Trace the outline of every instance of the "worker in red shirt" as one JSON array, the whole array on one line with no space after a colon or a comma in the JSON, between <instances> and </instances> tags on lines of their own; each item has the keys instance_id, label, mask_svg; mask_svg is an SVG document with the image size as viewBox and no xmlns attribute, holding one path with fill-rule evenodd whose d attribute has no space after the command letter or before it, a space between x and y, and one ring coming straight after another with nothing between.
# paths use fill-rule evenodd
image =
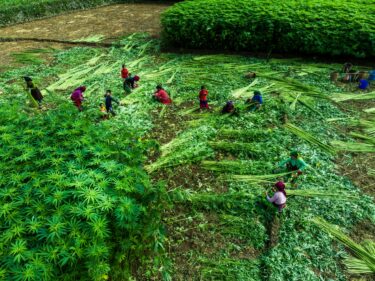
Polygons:
<instances>
[{"instance_id":1,"label":"worker in red shirt","mask_svg":"<svg viewBox=\"0 0 375 281\"><path fill-rule=\"evenodd\" d=\"M202 111L202 109L209 109L208 100L207 102L208 91L205 86L201 86L201 89L199 93L200 107L200 111Z\"/></svg>"},{"instance_id":2,"label":"worker in red shirt","mask_svg":"<svg viewBox=\"0 0 375 281\"><path fill-rule=\"evenodd\" d=\"M154 94L154 99L166 105L168 105L172 103L172 101L169 97L169 96L166 91L165 91L161 85L158 85Z\"/></svg>"},{"instance_id":3,"label":"worker in red shirt","mask_svg":"<svg viewBox=\"0 0 375 281\"><path fill-rule=\"evenodd\" d=\"M129 75L129 72L125 65L123 63L121 71L121 76L124 81L125 81L126 77L127 79Z\"/></svg>"}]
</instances>

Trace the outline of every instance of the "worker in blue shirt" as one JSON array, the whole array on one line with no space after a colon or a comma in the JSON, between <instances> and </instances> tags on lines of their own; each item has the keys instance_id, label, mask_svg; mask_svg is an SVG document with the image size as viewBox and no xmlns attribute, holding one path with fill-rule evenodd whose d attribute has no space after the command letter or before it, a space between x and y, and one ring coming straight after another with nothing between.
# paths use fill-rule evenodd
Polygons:
<instances>
[{"instance_id":1,"label":"worker in blue shirt","mask_svg":"<svg viewBox=\"0 0 375 281\"><path fill-rule=\"evenodd\" d=\"M254 111L260 109L263 103L263 99L260 91L254 91L254 94L252 98L247 100L246 103L249 104L248 109L250 111Z\"/></svg>"},{"instance_id":2,"label":"worker in blue shirt","mask_svg":"<svg viewBox=\"0 0 375 281\"><path fill-rule=\"evenodd\" d=\"M368 88L369 84L369 82L365 79L360 79L359 82L358 88L362 90L366 90Z\"/></svg>"},{"instance_id":3,"label":"worker in blue shirt","mask_svg":"<svg viewBox=\"0 0 375 281\"><path fill-rule=\"evenodd\" d=\"M369 70L369 74L368 79L369 83L375 83L375 70L371 70L370 72Z\"/></svg>"},{"instance_id":4,"label":"worker in blue shirt","mask_svg":"<svg viewBox=\"0 0 375 281\"><path fill-rule=\"evenodd\" d=\"M119 101L116 99L112 97L112 93L111 90L107 90L104 96L105 100L105 106L107 113L108 116L110 112L113 115L111 116L115 116L116 114L113 109L112 104L113 101L119 105L120 105Z\"/></svg>"}]
</instances>

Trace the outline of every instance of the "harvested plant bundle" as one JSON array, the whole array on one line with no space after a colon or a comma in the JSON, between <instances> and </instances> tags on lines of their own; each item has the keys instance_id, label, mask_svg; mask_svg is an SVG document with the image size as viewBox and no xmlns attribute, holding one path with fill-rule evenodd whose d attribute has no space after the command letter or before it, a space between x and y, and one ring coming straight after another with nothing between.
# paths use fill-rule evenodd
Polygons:
<instances>
[{"instance_id":1,"label":"harvested plant bundle","mask_svg":"<svg viewBox=\"0 0 375 281\"><path fill-rule=\"evenodd\" d=\"M341 231L338 227L327 222L321 218L318 217L311 219L312 222L346 246L355 257L346 258L345 263L351 273L362 274L375 274L375 241L365 241L362 245L357 243L350 238Z\"/></svg>"},{"instance_id":2,"label":"harvested plant bundle","mask_svg":"<svg viewBox=\"0 0 375 281\"><path fill-rule=\"evenodd\" d=\"M215 141L217 142L208 142L209 146L216 150L226 151L231 152L245 152L252 155L256 156L262 154L263 152L261 149L256 147L255 143L251 143L233 142L219 141Z\"/></svg>"},{"instance_id":3,"label":"harvested plant bundle","mask_svg":"<svg viewBox=\"0 0 375 281\"><path fill-rule=\"evenodd\" d=\"M247 182L253 184L268 183L272 183L277 179L281 178L287 175L291 174L291 172L288 172L284 173L275 174L261 175L235 175L228 177L228 180L240 181Z\"/></svg>"},{"instance_id":4,"label":"harvested plant bundle","mask_svg":"<svg viewBox=\"0 0 375 281\"><path fill-rule=\"evenodd\" d=\"M359 152L357 153L370 153L375 152L375 145L364 143L349 142L337 141L332 141L331 143L335 148L336 151Z\"/></svg>"},{"instance_id":5,"label":"harvested plant bundle","mask_svg":"<svg viewBox=\"0 0 375 281\"><path fill-rule=\"evenodd\" d=\"M229 138L233 138L256 139L259 137L264 137L269 135L273 132L272 131L271 129L259 129L256 128L252 129L241 129L243 130L235 129L223 129L219 130L218 135L219 136L227 137Z\"/></svg>"},{"instance_id":6,"label":"harvested plant bundle","mask_svg":"<svg viewBox=\"0 0 375 281\"><path fill-rule=\"evenodd\" d=\"M221 161L202 161L202 168L213 171L221 173L225 173L242 174L258 172L261 173L266 169L270 170L274 166L270 163L264 162L265 161L244 160L228 161L223 160Z\"/></svg>"},{"instance_id":7,"label":"harvested plant bundle","mask_svg":"<svg viewBox=\"0 0 375 281\"><path fill-rule=\"evenodd\" d=\"M304 190L299 189L295 190L292 189L287 191L288 195L293 196L310 197L326 199L335 200L344 200L344 201L357 199L360 197L352 195L348 195L345 193L335 193L323 191L318 191L303 189Z\"/></svg>"},{"instance_id":8,"label":"harvested plant bundle","mask_svg":"<svg viewBox=\"0 0 375 281\"><path fill-rule=\"evenodd\" d=\"M323 143L317 138L298 127L290 123L288 123L283 126L287 129L287 130L299 137L305 140L311 144L317 146L328 153L333 154L335 153L335 149L332 145Z\"/></svg>"},{"instance_id":9,"label":"harvested plant bundle","mask_svg":"<svg viewBox=\"0 0 375 281\"><path fill-rule=\"evenodd\" d=\"M375 92L371 92L369 93L359 93L353 94L349 93L345 94L337 94L337 93L332 96L332 100L333 100L336 102L340 102L352 100L363 100L374 99L375 97Z\"/></svg>"}]
</instances>

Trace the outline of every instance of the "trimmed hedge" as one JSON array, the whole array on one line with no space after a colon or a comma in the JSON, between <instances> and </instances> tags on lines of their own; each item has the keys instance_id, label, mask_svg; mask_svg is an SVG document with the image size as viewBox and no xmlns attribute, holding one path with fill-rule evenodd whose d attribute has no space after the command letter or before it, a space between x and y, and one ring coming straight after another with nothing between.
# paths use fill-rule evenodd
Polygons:
<instances>
[{"instance_id":1,"label":"trimmed hedge","mask_svg":"<svg viewBox=\"0 0 375 281\"><path fill-rule=\"evenodd\" d=\"M283 53L294 53L332 55L347 55L359 57L375 57L375 0L352 0L348 1L336 0L285 0L281 1L269 0L238 0L234 1L222 0L191 0L176 4L163 13L162 17L163 35L164 42L176 47L227 50L272 52Z\"/></svg>"}]
</instances>

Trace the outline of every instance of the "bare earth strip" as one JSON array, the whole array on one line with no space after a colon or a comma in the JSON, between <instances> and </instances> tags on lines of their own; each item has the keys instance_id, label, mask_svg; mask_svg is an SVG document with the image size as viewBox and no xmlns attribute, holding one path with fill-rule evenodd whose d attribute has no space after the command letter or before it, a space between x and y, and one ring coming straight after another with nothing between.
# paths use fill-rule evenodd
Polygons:
<instances>
[{"instance_id":1,"label":"bare earth strip","mask_svg":"<svg viewBox=\"0 0 375 281\"><path fill-rule=\"evenodd\" d=\"M63 40L76 40L89 37L96 35L103 35L107 43L115 38L136 32L145 32L149 33L153 36L158 36L161 30L160 19L160 14L170 5L162 4L118 4L87 10L74 12L53 17L15 25L8 27L0 28L0 37L25 38L33 38ZM34 42L4 42L0 44L0 71L14 65L14 61L11 54L15 52L23 52L31 49L52 48L60 49L70 46L61 44Z\"/></svg>"},{"instance_id":2,"label":"bare earth strip","mask_svg":"<svg viewBox=\"0 0 375 281\"><path fill-rule=\"evenodd\" d=\"M74 40L100 34L107 38L112 38L135 32L147 32L153 35L159 34L160 30L160 14L170 5L160 4L121 4L117 5L113 5L87 10L74 12L50 18L38 20L26 23L3 28L0 29L0 37L29 37L68 40Z\"/></svg>"}]
</instances>

